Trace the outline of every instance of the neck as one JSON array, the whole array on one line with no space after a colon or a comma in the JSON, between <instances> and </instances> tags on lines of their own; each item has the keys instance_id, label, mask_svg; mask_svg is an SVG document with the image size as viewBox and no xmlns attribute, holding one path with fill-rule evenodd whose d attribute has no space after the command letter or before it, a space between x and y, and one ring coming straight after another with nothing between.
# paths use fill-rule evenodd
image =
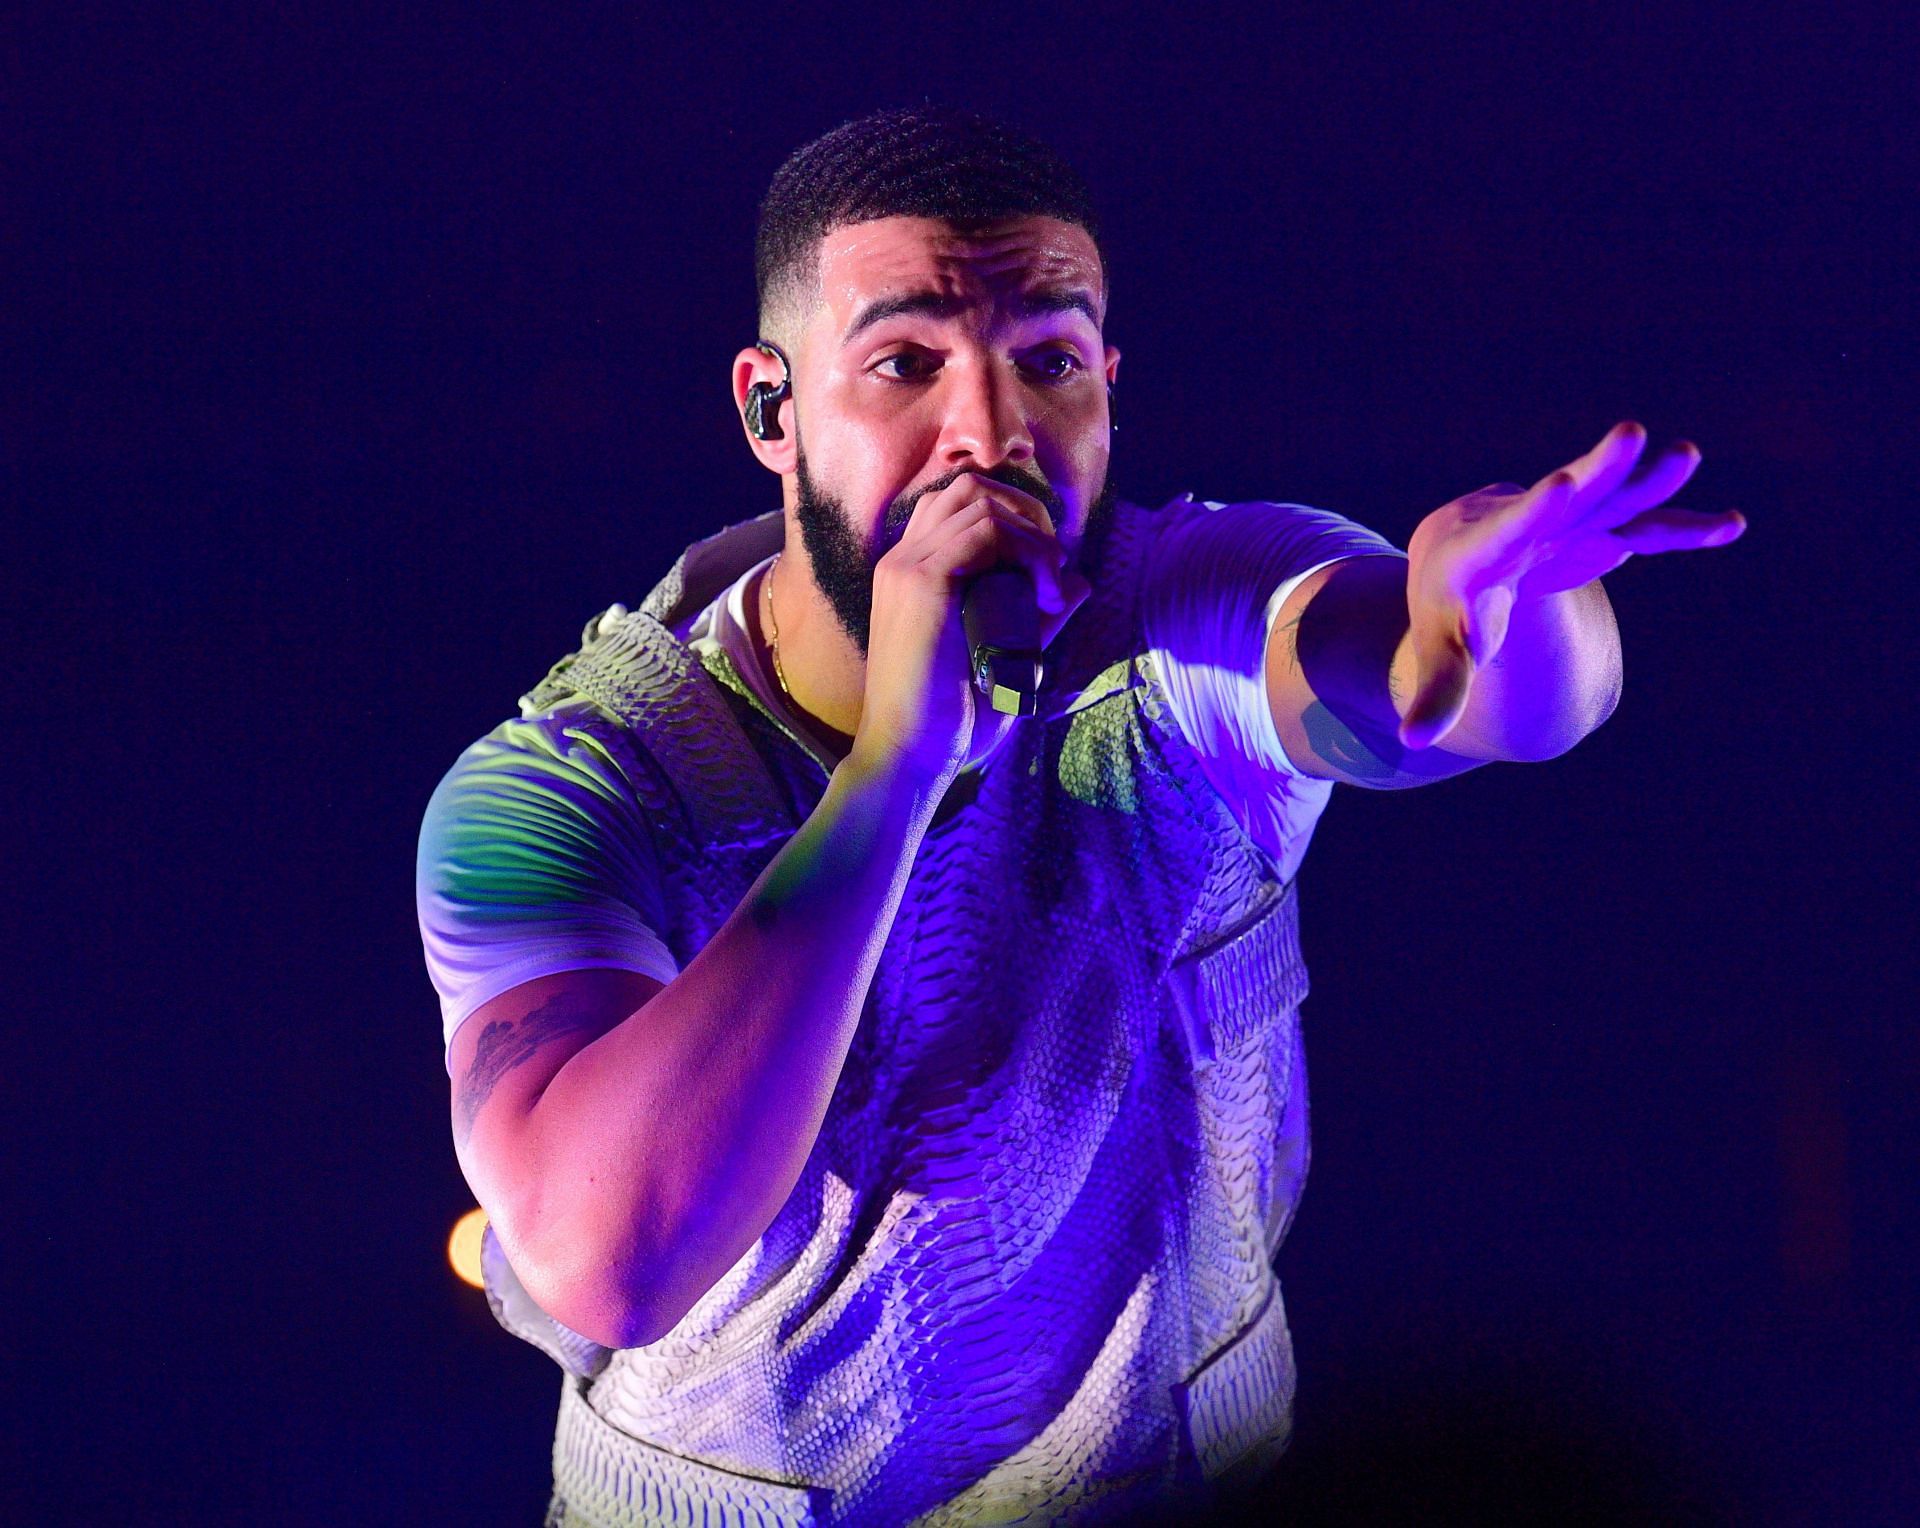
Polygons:
<instances>
[{"instance_id":1,"label":"neck","mask_svg":"<svg viewBox=\"0 0 1920 1528\"><path fill-rule=\"evenodd\" d=\"M750 600L757 642L777 685L784 675L786 700L808 729L837 761L850 753L863 709L866 661L813 581L809 565L789 532L790 538L768 574L762 574ZM978 772L1008 734L988 727L988 739L971 752L961 770L962 776ZM776 630L778 667L774 662Z\"/></svg>"},{"instance_id":2,"label":"neck","mask_svg":"<svg viewBox=\"0 0 1920 1528\"><path fill-rule=\"evenodd\" d=\"M807 562L790 539L770 571L761 575L752 605L757 629L755 637L767 659L767 668L785 682L786 700L815 734L841 758L850 750L862 711L866 662L813 582Z\"/></svg>"}]
</instances>

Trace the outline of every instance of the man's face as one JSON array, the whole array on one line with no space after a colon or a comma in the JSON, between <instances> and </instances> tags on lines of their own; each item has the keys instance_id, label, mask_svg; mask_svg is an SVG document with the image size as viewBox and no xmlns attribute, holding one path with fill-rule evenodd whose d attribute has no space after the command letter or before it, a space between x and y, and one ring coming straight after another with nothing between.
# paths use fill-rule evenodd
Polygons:
<instances>
[{"instance_id":1,"label":"man's face","mask_svg":"<svg viewBox=\"0 0 1920 1528\"><path fill-rule=\"evenodd\" d=\"M935 219L895 217L833 229L821 242L821 295L794 352L795 511L817 583L861 652L866 652L874 565L899 540L919 500L972 471L1032 494L1046 506L1071 563L1085 572L1094 560L1111 512L1107 387L1120 355L1101 340L1105 295L1097 250L1084 230L1055 218L1023 217L965 230Z\"/></svg>"}]
</instances>

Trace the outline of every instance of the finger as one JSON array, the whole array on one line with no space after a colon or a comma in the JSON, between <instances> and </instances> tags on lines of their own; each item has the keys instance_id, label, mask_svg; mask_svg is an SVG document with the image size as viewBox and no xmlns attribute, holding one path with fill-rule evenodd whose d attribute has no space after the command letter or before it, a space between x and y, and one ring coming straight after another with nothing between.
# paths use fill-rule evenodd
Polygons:
<instances>
[{"instance_id":1,"label":"finger","mask_svg":"<svg viewBox=\"0 0 1920 1528\"><path fill-rule=\"evenodd\" d=\"M928 549L923 562L949 579L975 575L1002 564L1012 564L1026 570L1033 579L1038 603L1050 612L1065 609L1085 596L1076 589L1070 593L1062 578L1066 552L1057 539L1044 534L996 500L982 499L965 506L942 524L940 538Z\"/></svg>"},{"instance_id":2,"label":"finger","mask_svg":"<svg viewBox=\"0 0 1920 1528\"><path fill-rule=\"evenodd\" d=\"M1627 476L1639 459L1647 440L1647 432L1637 421L1627 420L1618 423L1587 453L1536 483L1534 491L1544 490L1560 472L1568 474L1572 480L1575 499L1583 506L1612 492Z\"/></svg>"},{"instance_id":3,"label":"finger","mask_svg":"<svg viewBox=\"0 0 1920 1528\"><path fill-rule=\"evenodd\" d=\"M1414 696L1397 729L1403 746L1419 750L1431 746L1457 723L1466 706L1475 666L1469 644L1464 606L1442 608L1423 603L1412 610L1411 640L1415 667Z\"/></svg>"},{"instance_id":4,"label":"finger","mask_svg":"<svg viewBox=\"0 0 1920 1528\"><path fill-rule=\"evenodd\" d=\"M1022 538L1018 544L1022 547L1032 546L1038 554L1057 565L1064 562L1068 554L1063 543L996 496L982 494L959 502L931 521L916 545L908 548L912 561L924 561L938 554L938 549L960 530L985 522L1001 527L1011 536Z\"/></svg>"},{"instance_id":5,"label":"finger","mask_svg":"<svg viewBox=\"0 0 1920 1528\"><path fill-rule=\"evenodd\" d=\"M1473 673L1472 662L1462 646L1449 646L1421 655L1417 667L1418 680L1414 699L1399 724L1398 737L1403 746L1417 750L1433 746L1456 725L1464 711L1471 688Z\"/></svg>"},{"instance_id":6,"label":"finger","mask_svg":"<svg viewBox=\"0 0 1920 1528\"><path fill-rule=\"evenodd\" d=\"M1627 545L1636 555L1723 546L1739 538L1746 529L1746 518L1737 510L1708 514L1668 507L1647 511L1625 524L1613 528L1610 534Z\"/></svg>"},{"instance_id":7,"label":"finger","mask_svg":"<svg viewBox=\"0 0 1920 1528\"><path fill-rule=\"evenodd\" d=\"M1461 604L1425 607L1416 615L1412 633L1415 664L1415 695L1401 724L1400 735L1406 747L1431 748L1457 724L1463 714L1477 673L1495 658L1505 643L1515 598L1512 588L1495 584Z\"/></svg>"},{"instance_id":8,"label":"finger","mask_svg":"<svg viewBox=\"0 0 1920 1528\"><path fill-rule=\"evenodd\" d=\"M1669 446L1618 487L1608 499L1596 505L1588 518L1596 526L1622 524L1636 515L1673 497L1690 479L1701 463L1702 454L1692 442L1684 440Z\"/></svg>"},{"instance_id":9,"label":"finger","mask_svg":"<svg viewBox=\"0 0 1920 1528\"><path fill-rule=\"evenodd\" d=\"M1576 521L1584 505L1572 467L1563 467L1541 479L1528 489L1520 507L1509 518L1506 535L1509 542L1538 541Z\"/></svg>"},{"instance_id":10,"label":"finger","mask_svg":"<svg viewBox=\"0 0 1920 1528\"><path fill-rule=\"evenodd\" d=\"M1044 502L1032 493L1001 482L981 472L964 472L936 496L941 502L940 509L948 512L985 499L1000 503L1048 535L1056 534L1056 527Z\"/></svg>"}]
</instances>

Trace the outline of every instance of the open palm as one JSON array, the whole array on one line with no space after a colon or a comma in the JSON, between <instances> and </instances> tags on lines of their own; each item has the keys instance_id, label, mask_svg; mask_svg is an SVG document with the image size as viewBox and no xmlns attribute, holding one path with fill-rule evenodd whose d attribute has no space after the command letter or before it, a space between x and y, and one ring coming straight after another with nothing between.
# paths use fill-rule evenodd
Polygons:
<instances>
[{"instance_id":1,"label":"open palm","mask_svg":"<svg viewBox=\"0 0 1920 1528\"><path fill-rule=\"evenodd\" d=\"M1401 722L1400 738L1408 747L1430 747L1451 729L1466 708L1475 671L1499 654L1515 603L1581 587L1636 555L1723 546L1741 535L1747 522L1737 510L1703 514L1667 504L1700 465L1701 453L1683 440L1644 460L1647 432L1636 422L1623 420L1590 451L1527 488L1505 482L1488 485L1433 512L1418 525L1409 545L1407 593L1416 675L1413 700Z\"/></svg>"}]
</instances>

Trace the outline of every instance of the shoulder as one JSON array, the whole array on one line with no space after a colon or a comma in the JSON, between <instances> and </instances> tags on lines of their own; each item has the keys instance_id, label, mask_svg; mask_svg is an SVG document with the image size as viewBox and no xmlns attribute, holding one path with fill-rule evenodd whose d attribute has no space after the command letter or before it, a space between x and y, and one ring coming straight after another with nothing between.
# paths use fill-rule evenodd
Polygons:
<instances>
[{"instance_id":1,"label":"shoulder","mask_svg":"<svg viewBox=\"0 0 1920 1528\"><path fill-rule=\"evenodd\" d=\"M557 831L575 835L588 824L609 825L631 818L649 786L630 731L588 700L574 700L503 721L465 748L440 778L424 807L419 856L423 869L461 841L478 834L524 836L549 840Z\"/></svg>"},{"instance_id":2,"label":"shoulder","mask_svg":"<svg viewBox=\"0 0 1920 1528\"><path fill-rule=\"evenodd\" d=\"M624 775L630 771L634 754L632 732L598 705L580 696L503 720L460 752L442 782L493 769L539 770L543 765L567 766L603 775Z\"/></svg>"},{"instance_id":3,"label":"shoulder","mask_svg":"<svg viewBox=\"0 0 1920 1528\"><path fill-rule=\"evenodd\" d=\"M1069 628L1088 639L1080 645L1099 649L1104 662L1123 646L1133 652L1152 645L1153 627L1168 623L1168 605L1233 587L1270 591L1278 578L1307 567L1311 557L1323 562L1348 551L1391 549L1380 537L1341 514L1290 501L1209 501L1187 491L1153 508L1125 499L1116 500L1109 517L1089 529L1082 564L1094 583L1095 595Z\"/></svg>"},{"instance_id":4,"label":"shoulder","mask_svg":"<svg viewBox=\"0 0 1920 1528\"><path fill-rule=\"evenodd\" d=\"M423 812L416 851L415 894L423 926L475 933L501 924L560 917L566 906L631 897L657 879L650 816L653 797L638 775L637 760L617 724L582 702L504 721L463 751L434 788Z\"/></svg>"},{"instance_id":5,"label":"shoulder","mask_svg":"<svg viewBox=\"0 0 1920 1528\"><path fill-rule=\"evenodd\" d=\"M1217 661L1221 642L1235 649L1251 645L1240 657L1254 660L1264 648L1263 636L1271 628L1275 597L1324 566L1347 557L1399 551L1375 531L1336 511L1289 501L1215 501L1185 495L1150 513L1153 541L1142 592L1146 644L1198 661Z\"/></svg>"},{"instance_id":6,"label":"shoulder","mask_svg":"<svg viewBox=\"0 0 1920 1528\"><path fill-rule=\"evenodd\" d=\"M1341 512L1293 501L1203 499L1187 493L1146 514L1155 543L1154 568L1162 570L1190 563L1224 576L1235 570L1269 576L1276 568L1295 572L1309 560L1396 549L1375 531Z\"/></svg>"}]
</instances>

